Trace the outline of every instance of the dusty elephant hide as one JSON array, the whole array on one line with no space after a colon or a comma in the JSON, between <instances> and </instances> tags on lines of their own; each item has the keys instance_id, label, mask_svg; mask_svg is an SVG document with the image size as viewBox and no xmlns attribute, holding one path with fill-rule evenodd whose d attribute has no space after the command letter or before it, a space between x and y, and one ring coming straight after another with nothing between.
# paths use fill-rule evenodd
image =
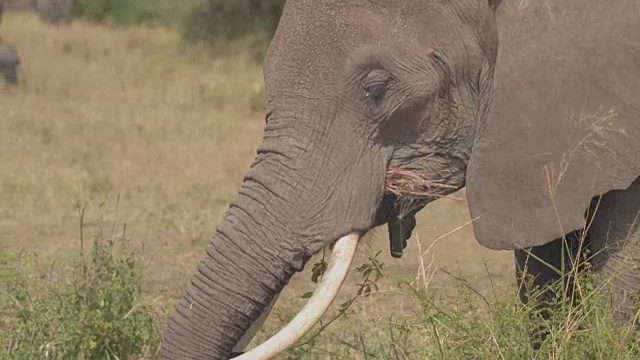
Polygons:
<instances>
[{"instance_id":1,"label":"dusty elephant hide","mask_svg":"<svg viewBox=\"0 0 640 360\"><path fill-rule=\"evenodd\" d=\"M499 44L493 104L485 128L479 129L467 173L468 200L478 241L491 249L509 249L541 245L572 231L584 227L584 213L592 197L616 189L626 189L640 174L640 44L640 5L634 0L594 3L587 7L580 1L566 1L553 6L544 1L522 8L506 1L498 12Z\"/></svg>"}]
</instances>

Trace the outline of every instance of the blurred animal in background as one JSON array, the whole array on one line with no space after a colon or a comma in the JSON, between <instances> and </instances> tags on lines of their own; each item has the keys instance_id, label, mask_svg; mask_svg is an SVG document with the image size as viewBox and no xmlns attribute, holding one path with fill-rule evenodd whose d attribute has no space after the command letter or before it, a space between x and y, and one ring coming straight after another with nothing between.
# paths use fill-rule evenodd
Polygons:
<instances>
[{"instance_id":1,"label":"blurred animal in background","mask_svg":"<svg viewBox=\"0 0 640 360\"><path fill-rule=\"evenodd\" d=\"M20 62L20 58L15 48L6 44L0 43L0 77L4 78L4 82L8 84L18 84L18 69Z\"/></svg>"},{"instance_id":2,"label":"blurred animal in background","mask_svg":"<svg viewBox=\"0 0 640 360\"><path fill-rule=\"evenodd\" d=\"M18 84L18 67L20 63L20 58L15 48L4 43L2 38L0 35L0 79L4 79L3 82L10 84ZM5 6L5 0L0 0L0 23L1 25Z\"/></svg>"}]
</instances>

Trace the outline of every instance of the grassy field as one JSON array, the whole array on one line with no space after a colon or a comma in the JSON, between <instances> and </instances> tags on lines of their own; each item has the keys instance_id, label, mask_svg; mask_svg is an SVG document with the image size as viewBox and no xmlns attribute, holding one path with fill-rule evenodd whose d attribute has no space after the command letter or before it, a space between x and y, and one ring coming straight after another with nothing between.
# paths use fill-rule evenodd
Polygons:
<instances>
[{"instance_id":1,"label":"grassy field","mask_svg":"<svg viewBox=\"0 0 640 360\"><path fill-rule=\"evenodd\" d=\"M0 89L0 118L5 140L1 144L3 215L2 229L3 297L16 304L3 285L15 270L21 248L29 255L27 282L36 295L65 275L58 267L78 260L81 246L88 250L91 238L108 239L134 253L141 276L141 294L136 294L135 303L150 305L162 321L180 297L223 213L233 197L261 139L264 122L261 66L239 45L234 56L213 56L195 47L183 47L178 34L166 29L139 27L117 30L79 22L59 28L45 26L30 14L6 14L1 27L3 41L15 45L22 57L21 86ZM374 230L363 242L350 277L324 323L339 313L340 305L355 295L362 282L362 274L354 269L379 252L377 259L384 264L376 293L356 297L348 311L316 339L287 353L283 358L410 358L526 358L530 356L526 334L525 314L515 306L513 255L482 248L474 239L464 194L460 193L432 204L419 215L417 228L403 260L390 258L385 228ZM598 317L596 330L556 338L540 358L574 358L572 354L591 354L596 358L607 358L615 349L616 358L634 358L620 334L606 326L608 320ZM300 297L313 289L310 270L318 255L286 288L256 342L264 339L289 320L306 301ZM8 330L0 354L16 350L11 328L17 323L15 311L5 311L0 324ZM49 343L32 344L43 354L49 350ZM156 348L152 346L139 355L152 358ZM567 345L570 338L583 339L575 347ZM560 328L558 334L574 334L568 327Z\"/></svg>"}]
</instances>

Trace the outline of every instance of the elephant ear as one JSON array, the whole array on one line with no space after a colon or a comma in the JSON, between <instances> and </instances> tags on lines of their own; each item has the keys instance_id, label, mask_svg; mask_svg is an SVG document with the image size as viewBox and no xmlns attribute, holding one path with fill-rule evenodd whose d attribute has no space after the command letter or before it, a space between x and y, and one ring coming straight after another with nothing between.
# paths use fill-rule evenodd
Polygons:
<instances>
[{"instance_id":1,"label":"elephant ear","mask_svg":"<svg viewBox=\"0 0 640 360\"><path fill-rule=\"evenodd\" d=\"M585 226L585 213L592 197L617 189L626 189L640 174L640 24L637 20L635 0L622 0L585 7L581 1L563 2L563 13L553 13L553 9L525 9L525 14L499 16L500 42L495 72L493 104L486 121L478 127L474 147L467 171L467 195L477 241L490 248L507 250L541 245Z\"/></svg>"}]
</instances>

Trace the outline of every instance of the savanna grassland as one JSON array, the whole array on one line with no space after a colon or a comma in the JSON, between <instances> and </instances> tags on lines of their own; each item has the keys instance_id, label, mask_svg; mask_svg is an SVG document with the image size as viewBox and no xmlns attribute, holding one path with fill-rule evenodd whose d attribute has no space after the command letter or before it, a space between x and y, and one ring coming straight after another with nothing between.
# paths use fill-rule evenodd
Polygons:
<instances>
[{"instance_id":1,"label":"savanna grassland","mask_svg":"<svg viewBox=\"0 0 640 360\"><path fill-rule=\"evenodd\" d=\"M264 127L262 69L249 42L242 40L224 47L229 55L182 42L179 33L169 28L141 26L111 27L78 21L60 28L43 24L31 13L5 13L2 24L2 40L15 46L22 57L20 86L0 88L0 119L2 130L2 216L0 358L69 358L155 358L161 328L188 281L254 157ZM317 337L288 352L281 358L490 359L522 359L532 357L527 340L528 314L517 306L512 253L485 250L474 238L463 191L434 203L418 215L418 226L402 260L390 258L385 226L375 230L363 240L348 281L322 324L332 320L346 301L353 299L349 308ZM628 332L612 330L607 314L593 302L553 324L553 338L538 358L575 359L591 356L598 359L632 359L639 350L628 345ZM323 257L320 253L290 282L254 343L265 339L287 322L304 303L303 295L313 290L313 265ZM99 334L89 338L87 330Z\"/></svg>"}]
</instances>

